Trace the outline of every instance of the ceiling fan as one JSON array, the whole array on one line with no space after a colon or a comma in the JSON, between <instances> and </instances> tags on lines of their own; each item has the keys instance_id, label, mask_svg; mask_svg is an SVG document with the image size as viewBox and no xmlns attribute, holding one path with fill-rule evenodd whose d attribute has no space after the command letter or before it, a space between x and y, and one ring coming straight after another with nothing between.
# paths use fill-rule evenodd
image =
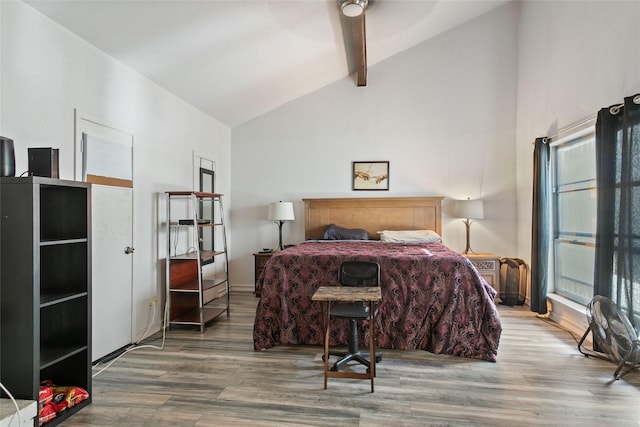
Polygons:
<instances>
[{"instance_id":1,"label":"ceiling fan","mask_svg":"<svg viewBox=\"0 0 640 427\"><path fill-rule=\"evenodd\" d=\"M356 69L356 82L357 86L366 86L367 82L366 36L365 25L365 10L369 4L369 0L338 0L338 4L342 15L342 25L346 51L350 70Z\"/></svg>"}]
</instances>

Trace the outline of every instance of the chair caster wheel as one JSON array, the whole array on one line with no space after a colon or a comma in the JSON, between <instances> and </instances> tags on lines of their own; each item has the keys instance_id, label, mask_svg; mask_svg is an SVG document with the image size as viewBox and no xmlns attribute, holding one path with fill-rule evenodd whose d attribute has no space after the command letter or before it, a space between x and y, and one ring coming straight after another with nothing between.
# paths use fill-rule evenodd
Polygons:
<instances>
[{"instance_id":1,"label":"chair caster wheel","mask_svg":"<svg viewBox=\"0 0 640 427\"><path fill-rule=\"evenodd\" d=\"M337 372L338 370L339 369L335 366L332 366L330 369L330 371Z\"/></svg>"},{"instance_id":2,"label":"chair caster wheel","mask_svg":"<svg viewBox=\"0 0 640 427\"><path fill-rule=\"evenodd\" d=\"M381 356L376 356L375 361L376 359L376 363L378 363L382 361L382 356L380 355Z\"/></svg>"}]
</instances>

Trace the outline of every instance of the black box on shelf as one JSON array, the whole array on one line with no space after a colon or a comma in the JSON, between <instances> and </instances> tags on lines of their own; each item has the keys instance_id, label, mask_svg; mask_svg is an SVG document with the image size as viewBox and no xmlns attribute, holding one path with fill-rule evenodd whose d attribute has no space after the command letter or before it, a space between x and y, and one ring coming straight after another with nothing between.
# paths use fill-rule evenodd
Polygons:
<instances>
[{"instance_id":1,"label":"black box on shelf","mask_svg":"<svg viewBox=\"0 0 640 427\"><path fill-rule=\"evenodd\" d=\"M54 178L59 179L59 149L52 148L48 147L49 148L28 148L28 157L29 175Z\"/></svg>"}]
</instances>

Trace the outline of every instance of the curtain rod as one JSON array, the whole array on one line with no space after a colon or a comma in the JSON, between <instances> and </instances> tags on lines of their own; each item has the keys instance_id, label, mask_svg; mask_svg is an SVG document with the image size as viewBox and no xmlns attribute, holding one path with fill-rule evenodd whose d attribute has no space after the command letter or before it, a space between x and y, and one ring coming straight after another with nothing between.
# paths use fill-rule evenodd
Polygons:
<instances>
[{"instance_id":1,"label":"curtain rod","mask_svg":"<svg viewBox=\"0 0 640 427\"><path fill-rule=\"evenodd\" d=\"M624 103L610 107L609 112L614 115L618 114L624 105ZM634 104L640 104L640 94L633 96L633 100Z\"/></svg>"},{"instance_id":2,"label":"curtain rod","mask_svg":"<svg viewBox=\"0 0 640 427\"><path fill-rule=\"evenodd\" d=\"M561 135L578 128L589 125L592 121L595 125L596 116L592 116L592 117L585 119L581 121L568 126L558 131L555 135L544 137L543 142L547 144L550 140L558 138Z\"/></svg>"},{"instance_id":3,"label":"curtain rod","mask_svg":"<svg viewBox=\"0 0 640 427\"><path fill-rule=\"evenodd\" d=\"M543 140L544 143L548 143L552 139L558 138L561 135L569 131L588 125L592 120L594 123L598 116L594 116L568 126L558 131L555 135L544 137ZM612 106L609 110L612 115L617 115L624 106L624 103ZM640 94L638 94L633 97L633 102L636 104L640 104Z\"/></svg>"}]
</instances>

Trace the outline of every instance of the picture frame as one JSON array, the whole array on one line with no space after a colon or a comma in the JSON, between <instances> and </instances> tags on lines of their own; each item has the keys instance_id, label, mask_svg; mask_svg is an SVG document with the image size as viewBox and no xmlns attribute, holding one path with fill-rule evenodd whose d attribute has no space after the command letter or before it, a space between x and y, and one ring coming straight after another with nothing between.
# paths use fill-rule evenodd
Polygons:
<instances>
[{"instance_id":1,"label":"picture frame","mask_svg":"<svg viewBox=\"0 0 640 427\"><path fill-rule=\"evenodd\" d=\"M389 191L389 173L390 161L352 161L352 191Z\"/></svg>"}]
</instances>

